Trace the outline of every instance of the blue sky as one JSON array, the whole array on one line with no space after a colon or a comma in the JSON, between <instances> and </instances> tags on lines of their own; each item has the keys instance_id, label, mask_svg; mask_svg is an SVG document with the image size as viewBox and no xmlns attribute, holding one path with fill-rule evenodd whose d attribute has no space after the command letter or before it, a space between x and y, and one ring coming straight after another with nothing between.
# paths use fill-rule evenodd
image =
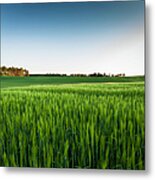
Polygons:
<instances>
[{"instance_id":1,"label":"blue sky","mask_svg":"<svg viewBox=\"0 0 155 180\"><path fill-rule=\"evenodd\" d=\"M1 5L1 65L21 67L27 68L32 73L91 73L95 72L118 73L125 73L128 75L133 75L144 74L144 1L131 1L123 2L98 2L58 3L26 4L5 4Z\"/></svg>"}]
</instances>

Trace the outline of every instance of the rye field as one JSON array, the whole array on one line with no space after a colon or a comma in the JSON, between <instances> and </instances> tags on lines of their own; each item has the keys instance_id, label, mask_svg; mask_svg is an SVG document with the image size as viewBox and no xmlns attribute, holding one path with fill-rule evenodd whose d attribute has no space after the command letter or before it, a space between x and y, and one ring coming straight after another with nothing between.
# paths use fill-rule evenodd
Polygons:
<instances>
[{"instance_id":1,"label":"rye field","mask_svg":"<svg viewBox=\"0 0 155 180\"><path fill-rule=\"evenodd\" d=\"M25 167L42 167L65 168L122 169L128 169L141 170L145 169L145 138L144 99L144 78L117 78L109 79L101 78L97 79L91 78L80 78L60 77L56 79L53 77L24 77L26 78L1 77L0 112L0 166Z\"/></svg>"}]
</instances>

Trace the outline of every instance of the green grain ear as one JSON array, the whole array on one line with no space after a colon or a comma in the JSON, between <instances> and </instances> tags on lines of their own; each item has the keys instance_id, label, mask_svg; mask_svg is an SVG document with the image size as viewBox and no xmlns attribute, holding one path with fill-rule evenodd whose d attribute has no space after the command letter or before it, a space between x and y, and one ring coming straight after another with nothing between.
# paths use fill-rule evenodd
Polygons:
<instances>
[{"instance_id":1,"label":"green grain ear","mask_svg":"<svg viewBox=\"0 0 155 180\"><path fill-rule=\"evenodd\" d=\"M110 169L128 169L141 170L145 168L145 132L144 109L144 83L121 83L107 84L103 83L71 84L36 86L12 88L2 89L0 98L0 125L1 129L0 134L0 166L27 167L42 167L65 168L87 168Z\"/></svg>"}]
</instances>

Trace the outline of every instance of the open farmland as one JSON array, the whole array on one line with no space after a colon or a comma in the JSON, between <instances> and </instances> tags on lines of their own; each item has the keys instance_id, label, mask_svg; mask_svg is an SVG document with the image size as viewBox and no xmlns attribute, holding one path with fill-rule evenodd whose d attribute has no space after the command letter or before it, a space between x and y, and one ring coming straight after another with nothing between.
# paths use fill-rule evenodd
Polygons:
<instances>
[{"instance_id":1,"label":"open farmland","mask_svg":"<svg viewBox=\"0 0 155 180\"><path fill-rule=\"evenodd\" d=\"M63 77L42 76L38 76L20 77L16 76L16 77L5 76L1 76L0 79L1 88L16 87L28 86L33 85L50 85L57 84L55 85L64 84L68 84L87 83L97 83L114 82L144 82L144 76L125 77L73 77L69 76Z\"/></svg>"},{"instance_id":2,"label":"open farmland","mask_svg":"<svg viewBox=\"0 0 155 180\"><path fill-rule=\"evenodd\" d=\"M71 168L90 168L113 169L145 169L145 144L144 99L144 81L136 82L111 83L92 83L72 84L46 85L34 85L14 87L11 85L3 83L1 91L0 112L0 124L1 128L0 135L0 166L27 167L40 167Z\"/></svg>"}]
</instances>

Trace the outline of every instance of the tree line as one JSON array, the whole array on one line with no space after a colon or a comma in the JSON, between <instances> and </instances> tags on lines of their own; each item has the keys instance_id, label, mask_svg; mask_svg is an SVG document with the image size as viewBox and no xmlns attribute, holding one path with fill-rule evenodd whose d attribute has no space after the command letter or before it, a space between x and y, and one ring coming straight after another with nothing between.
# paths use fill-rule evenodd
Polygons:
<instances>
[{"instance_id":1,"label":"tree line","mask_svg":"<svg viewBox=\"0 0 155 180\"><path fill-rule=\"evenodd\" d=\"M0 75L3 76L29 76L29 71L25 69L24 70L21 66L21 68L13 67L7 67L4 66L0 67Z\"/></svg>"},{"instance_id":2,"label":"tree line","mask_svg":"<svg viewBox=\"0 0 155 180\"><path fill-rule=\"evenodd\" d=\"M87 74L77 73L68 75L66 74L55 73L39 74L29 74L29 71L21 67L22 68L12 67L7 67L3 66L1 67L0 68L0 75L3 76L55 76L53 77L57 76L66 77L64 76L77 77L125 77L125 74L124 73L114 74L99 73L98 71L98 73L94 72L95 73Z\"/></svg>"},{"instance_id":3,"label":"tree line","mask_svg":"<svg viewBox=\"0 0 155 180\"><path fill-rule=\"evenodd\" d=\"M48 73L46 74L30 74L30 76L59 76L63 77L67 76L74 77L125 77L125 73L113 74L99 73L85 74L78 74L80 73L75 74L71 74L69 75L65 74L53 73Z\"/></svg>"}]
</instances>

